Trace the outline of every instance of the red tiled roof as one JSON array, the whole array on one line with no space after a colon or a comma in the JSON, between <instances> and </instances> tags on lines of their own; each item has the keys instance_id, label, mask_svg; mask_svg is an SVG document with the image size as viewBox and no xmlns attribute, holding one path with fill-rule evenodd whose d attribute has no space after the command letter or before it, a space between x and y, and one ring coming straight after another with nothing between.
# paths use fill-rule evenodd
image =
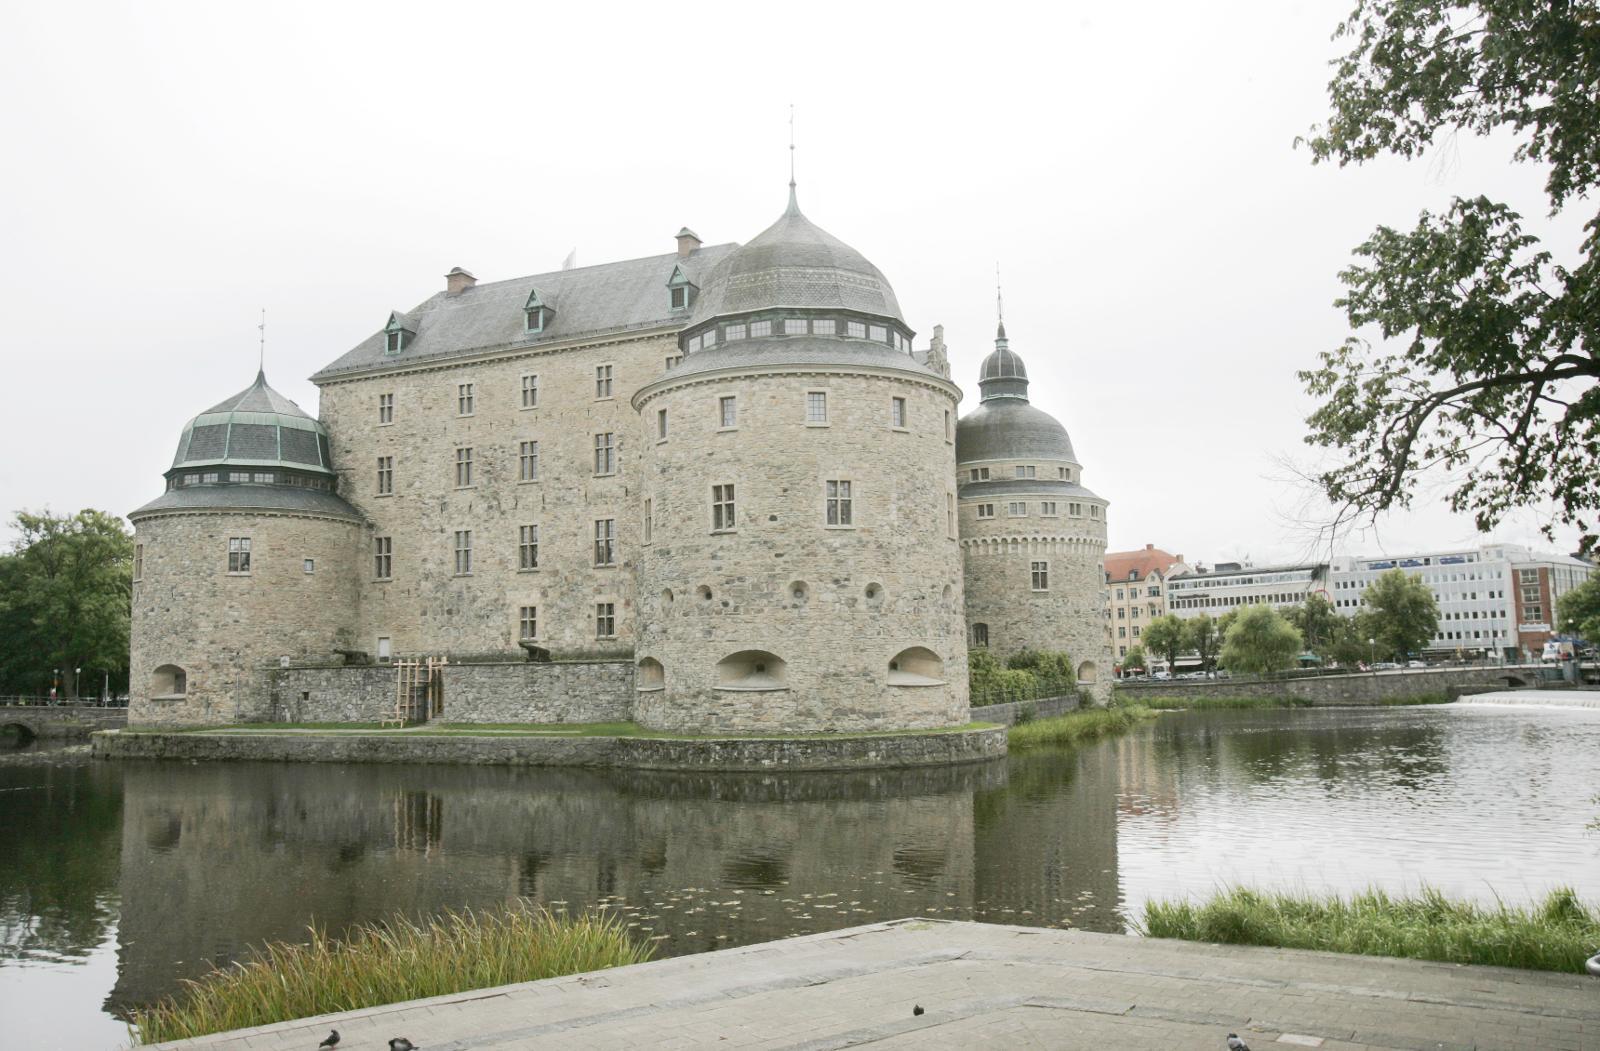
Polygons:
<instances>
[{"instance_id":1,"label":"red tiled roof","mask_svg":"<svg viewBox=\"0 0 1600 1051\"><path fill-rule=\"evenodd\" d=\"M1146 579L1153 571L1165 575L1173 564L1182 561L1181 555L1175 555L1147 544L1143 549L1124 552L1108 552L1105 557L1105 568L1108 578L1113 581L1129 579L1129 571L1137 571L1137 579Z\"/></svg>"}]
</instances>

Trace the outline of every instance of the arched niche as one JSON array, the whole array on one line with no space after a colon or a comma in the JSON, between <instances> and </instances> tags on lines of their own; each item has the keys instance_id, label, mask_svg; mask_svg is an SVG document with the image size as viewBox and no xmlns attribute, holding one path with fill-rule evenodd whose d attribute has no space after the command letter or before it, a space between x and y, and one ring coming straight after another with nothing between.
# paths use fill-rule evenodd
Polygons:
<instances>
[{"instance_id":1,"label":"arched niche","mask_svg":"<svg viewBox=\"0 0 1600 1051\"><path fill-rule=\"evenodd\" d=\"M902 651L890 660L888 667L888 684L892 686L938 686L946 684L942 659L932 651L924 647L910 647Z\"/></svg>"}]
</instances>

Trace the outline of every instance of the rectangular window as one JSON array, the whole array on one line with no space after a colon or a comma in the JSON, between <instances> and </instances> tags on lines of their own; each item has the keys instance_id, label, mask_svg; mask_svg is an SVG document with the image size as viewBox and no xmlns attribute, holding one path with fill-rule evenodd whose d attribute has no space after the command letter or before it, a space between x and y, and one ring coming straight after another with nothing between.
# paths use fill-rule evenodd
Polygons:
<instances>
[{"instance_id":1,"label":"rectangular window","mask_svg":"<svg viewBox=\"0 0 1600 1051\"><path fill-rule=\"evenodd\" d=\"M735 529L735 486L730 484L712 486L712 531L726 531Z\"/></svg>"},{"instance_id":2,"label":"rectangular window","mask_svg":"<svg viewBox=\"0 0 1600 1051\"><path fill-rule=\"evenodd\" d=\"M653 500L648 498L643 501L643 542L647 544L652 542L653 536Z\"/></svg>"},{"instance_id":3,"label":"rectangular window","mask_svg":"<svg viewBox=\"0 0 1600 1051\"><path fill-rule=\"evenodd\" d=\"M393 495L393 456L383 456L377 458L377 495Z\"/></svg>"},{"instance_id":4,"label":"rectangular window","mask_svg":"<svg viewBox=\"0 0 1600 1051\"><path fill-rule=\"evenodd\" d=\"M952 415L950 410L944 410L944 437L947 442L953 441L952 424Z\"/></svg>"},{"instance_id":5,"label":"rectangular window","mask_svg":"<svg viewBox=\"0 0 1600 1051\"><path fill-rule=\"evenodd\" d=\"M392 579L392 537L374 537L374 575L376 579L383 580Z\"/></svg>"},{"instance_id":6,"label":"rectangular window","mask_svg":"<svg viewBox=\"0 0 1600 1051\"><path fill-rule=\"evenodd\" d=\"M472 571L472 532L468 530L457 530L454 534L455 575L469 575Z\"/></svg>"},{"instance_id":7,"label":"rectangular window","mask_svg":"<svg viewBox=\"0 0 1600 1051\"><path fill-rule=\"evenodd\" d=\"M303 572L306 574L313 574L315 568L314 559L307 558L303 560Z\"/></svg>"},{"instance_id":8,"label":"rectangular window","mask_svg":"<svg viewBox=\"0 0 1600 1051\"><path fill-rule=\"evenodd\" d=\"M696 336L690 339L688 343L687 349L689 353L697 352L701 349L702 337Z\"/></svg>"},{"instance_id":9,"label":"rectangular window","mask_svg":"<svg viewBox=\"0 0 1600 1051\"><path fill-rule=\"evenodd\" d=\"M812 320L812 333L818 335L834 335L836 330L836 322L832 319Z\"/></svg>"},{"instance_id":10,"label":"rectangular window","mask_svg":"<svg viewBox=\"0 0 1600 1051\"><path fill-rule=\"evenodd\" d=\"M1134 626L1132 629L1132 638L1139 638L1141 634L1141 630L1139 626Z\"/></svg>"},{"instance_id":11,"label":"rectangular window","mask_svg":"<svg viewBox=\"0 0 1600 1051\"><path fill-rule=\"evenodd\" d=\"M596 391L595 399L608 399L613 397L613 365L607 364L596 366L596 377L595 381Z\"/></svg>"},{"instance_id":12,"label":"rectangular window","mask_svg":"<svg viewBox=\"0 0 1600 1051\"><path fill-rule=\"evenodd\" d=\"M772 333L772 323L769 321L757 321L750 324L749 329L751 338L756 338L770 336Z\"/></svg>"},{"instance_id":13,"label":"rectangular window","mask_svg":"<svg viewBox=\"0 0 1600 1051\"><path fill-rule=\"evenodd\" d=\"M994 516L994 505L989 503L978 504L976 508L976 517L979 519L992 519Z\"/></svg>"},{"instance_id":14,"label":"rectangular window","mask_svg":"<svg viewBox=\"0 0 1600 1051\"><path fill-rule=\"evenodd\" d=\"M144 549L144 544L137 544L135 548L133 572L133 580L137 582L142 580Z\"/></svg>"},{"instance_id":15,"label":"rectangular window","mask_svg":"<svg viewBox=\"0 0 1600 1051\"><path fill-rule=\"evenodd\" d=\"M594 473L598 476L615 474L615 450L614 433L610 432L596 434L594 438Z\"/></svg>"},{"instance_id":16,"label":"rectangular window","mask_svg":"<svg viewBox=\"0 0 1600 1051\"><path fill-rule=\"evenodd\" d=\"M901 397L893 397L891 401L891 427L903 430L906 426L906 400Z\"/></svg>"},{"instance_id":17,"label":"rectangular window","mask_svg":"<svg viewBox=\"0 0 1600 1051\"><path fill-rule=\"evenodd\" d=\"M745 323L727 324L724 330L724 338L729 341L735 341L747 338L747 329Z\"/></svg>"},{"instance_id":18,"label":"rectangular window","mask_svg":"<svg viewBox=\"0 0 1600 1051\"><path fill-rule=\"evenodd\" d=\"M866 327L864 323L853 321L848 321L846 334L850 337L861 338L866 338Z\"/></svg>"},{"instance_id":19,"label":"rectangular window","mask_svg":"<svg viewBox=\"0 0 1600 1051\"><path fill-rule=\"evenodd\" d=\"M972 468L970 472L970 481L985 481L990 479L990 469L985 466L980 468Z\"/></svg>"},{"instance_id":20,"label":"rectangular window","mask_svg":"<svg viewBox=\"0 0 1600 1051\"><path fill-rule=\"evenodd\" d=\"M251 565L251 538L230 538L228 542L228 573L245 574L250 573Z\"/></svg>"},{"instance_id":21,"label":"rectangular window","mask_svg":"<svg viewBox=\"0 0 1600 1051\"><path fill-rule=\"evenodd\" d=\"M244 483L250 480L250 472L233 471L229 473L229 481L236 483ZM194 476L190 475L188 479L192 485Z\"/></svg>"},{"instance_id":22,"label":"rectangular window","mask_svg":"<svg viewBox=\"0 0 1600 1051\"><path fill-rule=\"evenodd\" d=\"M1041 501L1039 510L1040 516L1051 517L1058 516L1057 503L1052 501Z\"/></svg>"},{"instance_id":23,"label":"rectangular window","mask_svg":"<svg viewBox=\"0 0 1600 1051\"><path fill-rule=\"evenodd\" d=\"M521 408L529 409L538 407L539 385L539 378L537 374L528 374L521 377Z\"/></svg>"},{"instance_id":24,"label":"rectangular window","mask_svg":"<svg viewBox=\"0 0 1600 1051\"><path fill-rule=\"evenodd\" d=\"M886 328L882 326L870 326L868 338L875 342L887 342L888 338L888 334Z\"/></svg>"},{"instance_id":25,"label":"rectangular window","mask_svg":"<svg viewBox=\"0 0 1600 1051\"><path fill-rule=\"evenodd\" d=\"M473 483L473 449L469 447L458 447L456 451L455 472L455 484L457 488L470 487Z\"/></svg>"},{"instance_id":26,"label":"rectangular window","mask_svg":"<svg viewBox=\"0 0 1600 1051\"><path fill-rule=\"evenodd\" d=\"M1061 480L1065 480L1069 481L1071 480L1069 468L1063 467L1058 467L1058 478Z\"/></svg>"},{"instance_id":27,"label":"rectangular window","mask_svg":"<svg viewBox=\"0 0 1600 1051\"><path fill-rule=\"evenodd\" d=\"M1097 505L1090 505L1089 510L1091 519L1096 519L1100 518L1100 507Z\"/></svg>"},{"instance_id":28,"label":"rectangular window","mask_svg":"<svg viewBox=\"0 0 1600 1051\"><path fill-rule=\"evenodd\" d=\"M679 285L670 288L670 307L673 309L683 309L687 304L687 287Z\"/></svg>"},{"instance_id":29,"label":"rectangular window","mask_svg":"<svg viewBox=\"0 0 1600 1051\"><path fill-rule=\"evenodd\" d=\"M669 371L682 363L683 359L683 354L678 354L669 356L665 359L665 368Z\"/></svg>"},{"instance_id":30,"label":"rectangular window","mask_svg":"<svg viewBox=\"0 0 1600 1051\"><path fill-rule=\"evenodd\" d=\"M668 417L666 409L659 409L657 412L656 436L658 441L663 441L667 439L668 435Z\"/></svg>"},{"instance_id":31,"label":"rectangular window","mask_svg":"<svg viewBox=\"0 0 1600 1051\"><path fill-rule=\"evenodd\" d=\"M851 482L847 480L828 480L825 484L826 514L825 519L827 526L849 526L853 524L853 499Z\"/></svg>"},{"instance_id":32,"label":"rectangular window","mask_svg":"<svg viewBox=\"0 0 1600 1051\"><path fill-rule=\"evenodd\" d=\"M539 480L539 442L535 440L524 440L519 443L519 482L530 482Z\"/></svg>"},{"instance_id":33,"label":"rectangular window","mask_svg":"<svg viewBox=\"0 0 1600 1051\"><path fill-rule=\"evenodd\" d=\"M988 627L986 623L976 623L972 625L972 645L980 648L987 647L989 642Z\"/></svg>"},{"instance_id":34,"label":"rectangular window","mask_svg":"<svg viewBox=\"0 0 1600 1051\"><path fill-rule=\"evenodd\" d=\"M539 539L539 525L531 525L522 525L519 530L519 570L525 570L538 569Z\"/></svg>"},{"instance_id":35,"label":"rectangular window","mask_svg":"<svg viewBox=\"0 0 1600 1051\"><path fill-rule=\"evenodd\" d=\"M612 638L616 637L615 603L603 602L596 604L596 630L597 638Z\"/></svg>"},{"instance_id":36,"label":"rectangular window","mask_svg":"<svg viewBox=\"0 0 1600 1051\"><path fill-rule=\"evenodd\" d=\"M946 511L947 523L947 537L952 540L958 538L956 508L956 499L954 493L947 493Z\"/></svg>"},{"instance_id":37,"label":"rectangular window","mask_svg":"<svg viewBox=\"0 0 1600 1051\"><path fill-rule=\"evenodd\" d=\"M807 322L803 319L786 319L784 322L784 333L787 335L802 335L807 333Z\"/></svg>"},{"instance_id":38,"label":"rectangular window","mask_svg":"<svg viewBox=\"0 0 1600 1051\"><path fill-rule=\"evenodd\" d=\"M1140 615L1140 607L1136 606L1132 606L1130 609L1130 619L1138 619Z\"/></svg>"},{"instance_id":39,"label":"rectangular window","mask_svg":"<svg viewBox=\"0 0 1600 1051\"><path fill-rule=\"evenodd\" d=\"M827 420L827 396L825 392L817 391L807 392L807 403L806 423L811 424L825 424Z\"/></svg>"},{"instance_id":40,"label":"rectangular window","mask_svg":"<svg viewBox=\"0 0 1600 1051\"><path fill-rule=\"evenodd\" d=\"M394 393L385 393L378 396L379 424L392 424L394 417Z\"/></svg>"},{"instance_id":41,"label":"rectangular window","mask_svg":"<svg viewBox=\"0 0 1600 1051\"><path fill-rule=\"evenodd\" d=\"M612 566L616 564L616 536L614 519L601 519L594 522L594 566Z\"/></svg>"},{"instance_id":42,"label":"rectangular window","mask_svg":"<svg viewBox=\"0 0 1600 1051\"><path fill-rule=\"evenodd\" d=\"M402 332L398 331L391 331L387 333L386 346L387 353L398 353L402 348Z\"/></svg>"},{"instance_id":43,"label":"rectangular window","mask_svg":"<svg viewBox=\"0 0 1600 1051\"><path fill-rule=\"evenodd\" d=\"M1024 501L1014 501L1008 503L1008 515L1011 517L1025 517L1027 514L1027 503Z\"/></svg>"},{"instance_id":44,"label":"rectangular window","mask_svg":"<svg viewBox=\"0 0 1600 1051\"><path fill-rule=\"evenodd\" d=\"M736 398L732 396L724 396L719 399L719 424L721 428L727 429L736 427L737 423Z\"/></svg>"},{"instance_id":45,"label":"rectangular window","mask_svg":"<svg viewBox=\"0 0 1600 1051\"><path fill-rule=\"evenodd\" d=\"M474 383L463 383L458 385L458 416L468 416L474 414L475 406Z\"/></svg>"},{"instance_id":46,"label":"rectangular window","mask_svg":"<svg viewBox=\"0 0 1600 1051\"><path fill-rule=\"evenodd\" d=\"M1075 517L1081 517L1083 513L1081 503L1069 502L1069 515Z\"/></svg>"},{"instance_id":47,"label":"rectangular window","mask_svg":"<svg viewBox=\"0 0 1600 1051\"><path fill-rule=\"evenodd\" d=\"M257 484L275 484L276 476L274 472L252 472L252 481Z\"/></svg>"},{"instance_id":48,"label":"rectangular window","mask_svg":"<svg viewBox=\"0 0 1600 1051\"><path fill-rule=\"evenodd\" d=\"M519 612L519 638L526 640L533 640L537 638L537 607L531 606L521 606Z\"/></svg>"},{"instance_id":49,"label":"rectangular window","mask_svg":"<svg viewBox=\"0 0 1600 1051\"><path fill-rule=\"evenodd\" d=\"M1119 626L1117 630L1118 630L1118 638L1127 638L1127 630L1125 626Z\"/></svg>"},{"instance_id":50,"label":"rectangular window","mask_svg":"<svg viewBox=\"0 0 1600 1051\"><path fill-rule=\"evenodd\" d=\"M1032 479L1036 477L1036 467L1031 465L1017 465L1015 468L1015 477L1019 479Z\"/></svg>"}]
</instances>

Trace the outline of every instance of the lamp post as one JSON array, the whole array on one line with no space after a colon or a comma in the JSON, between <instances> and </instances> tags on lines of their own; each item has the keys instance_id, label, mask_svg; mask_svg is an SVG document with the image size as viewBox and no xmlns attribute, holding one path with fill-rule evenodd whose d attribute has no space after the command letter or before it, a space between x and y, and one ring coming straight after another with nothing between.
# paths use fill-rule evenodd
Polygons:
<instances>
[{"instance_id":1,"label":"lamp post","mask_svg":"<svg viewBox=\"0 0 1600 1051\"><path fill-rule=\"evenodd\" d=\"M82 669L81 667L74 667L73 700L78 700L79 684L80 686Z\"/></svg>"},{"instance_id":2,"label":"lamp post","mask_svg":"<svg viewBox=\"0 0 1600 1051\"><path fill-rule=\"evenodd\" d=\"M1369 667L1376 675L1375 646L1375 637L1369 637Z\"/></svg>"}]
</instances>

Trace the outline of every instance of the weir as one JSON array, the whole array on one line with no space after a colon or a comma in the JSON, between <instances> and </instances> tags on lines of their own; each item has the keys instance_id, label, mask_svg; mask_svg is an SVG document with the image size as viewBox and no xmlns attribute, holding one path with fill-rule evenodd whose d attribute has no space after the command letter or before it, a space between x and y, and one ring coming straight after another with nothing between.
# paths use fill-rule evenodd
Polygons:
<instances>
[{"instance_id":1,"label":"weir","mask_svg":"<svg viewBox=\"0 0 1600 1051\"><path fill-rule=\"evenodd\" d=\"M1600 710L1600 690L1548 690L1535 690L1499 691L1462 697L1457 703L1463 705L1493 705L1546 708L1586 708Z\"/></svg>"}]
</instances>

